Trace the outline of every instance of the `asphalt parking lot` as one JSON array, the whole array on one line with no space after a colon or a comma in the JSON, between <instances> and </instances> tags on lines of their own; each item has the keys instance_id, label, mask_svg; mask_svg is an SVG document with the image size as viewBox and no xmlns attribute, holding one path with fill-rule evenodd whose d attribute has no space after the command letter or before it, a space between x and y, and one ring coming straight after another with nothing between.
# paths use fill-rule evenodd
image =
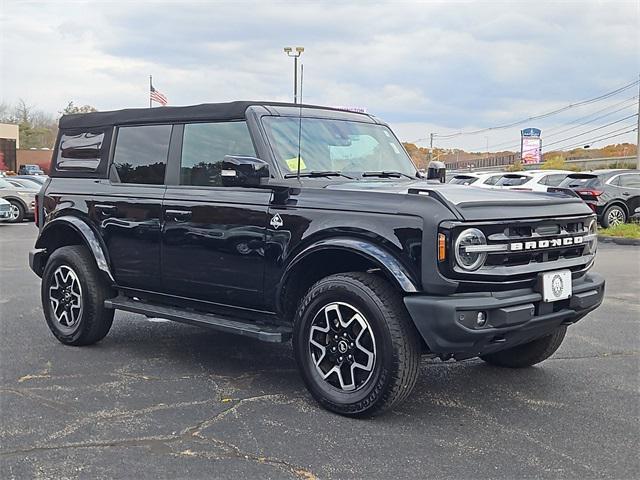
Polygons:
<instances>
[{"instance_id":1,"label":"asphalt parking lot","mask_svg":"<svg viewBox=\"0 0 640 480\"><path fill-rule=\"evenodd\" d=\"M457 363L424 360L414 395L398 409L373 420L351 420L323 411L308 395L297 373L290 346L265 344L184 325L118 313L110 334L96 346L80 348L66 347L57 342L47 329L40 307L38 278L27 268L27 254L37 235L33 223L0 226L0 478L295 478L300 479L415 478L637 478L640 474L639 445L640 321L640 247L601 244L596 267L608 280L606 299L602 307L571 328L561 350L540 366L524 370L499 369L474 360Z\"/></svg>"}]
</instances>

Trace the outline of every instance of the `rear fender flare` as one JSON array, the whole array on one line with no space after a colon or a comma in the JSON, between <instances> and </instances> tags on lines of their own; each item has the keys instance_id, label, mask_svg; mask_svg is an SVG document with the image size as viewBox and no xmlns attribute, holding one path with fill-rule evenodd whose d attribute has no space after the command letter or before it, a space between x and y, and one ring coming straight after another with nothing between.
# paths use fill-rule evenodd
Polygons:
<instances>
[{"instance_id":1,"label":"rear fender flare","mask_svg":"<svg viewBox=\"0 0 640 480\"><path fill-rule=\"evenodd\" d=\"M81 237L85 245L91 252L95 260L97 267L111 284L116 284L111 270L106 247L91 227L83 220L74 216L61 216L47 223L42 230L36 243L35 248L47 249L48 239L53 232L61 227L70 227Z\"/></svg>"}]
</instances>

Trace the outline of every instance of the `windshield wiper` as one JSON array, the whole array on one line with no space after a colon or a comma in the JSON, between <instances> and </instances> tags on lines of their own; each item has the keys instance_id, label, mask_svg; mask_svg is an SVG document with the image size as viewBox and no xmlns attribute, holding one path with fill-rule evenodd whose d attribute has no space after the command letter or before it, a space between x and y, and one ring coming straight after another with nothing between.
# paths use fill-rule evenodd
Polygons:
<instances>
[{"instance_id":1,"label":"windshield wiper","mask_svg":"<svg viewBox=\"0 0 640 480\"><path fill-rule=\"evenodd\" d=\"M393 177L397 178L404 177L412 179L416 178L410 175L397 171L367 171L362 174L362 177L377 177L388 178Z\"/></svg>"},{"instance_id":2,"label":"windshield wiper","mask_svg":"<svg viewBox=\"0 0 640 480\"><path fill-rule=\"evenodd\" d=\"M338 176L350 179L353 179L353 177L348 176L338 171L310 171L308 172L300 172L299 176L302 177L314 178L323 177L329 177ZM299 175L296 173L284 174L284 178L295 178Z\"/></svg>"}]
</instances>

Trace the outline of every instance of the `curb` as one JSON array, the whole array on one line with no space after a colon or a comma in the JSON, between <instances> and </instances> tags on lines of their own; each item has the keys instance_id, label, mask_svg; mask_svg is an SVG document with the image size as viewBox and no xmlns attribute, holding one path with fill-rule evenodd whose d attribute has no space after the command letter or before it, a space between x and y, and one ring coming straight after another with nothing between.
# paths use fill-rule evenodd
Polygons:
<instances>
[{"instance_id":1,"label":"curb","mask_svg":"<svg viewBox=\"0 0 640 480\"><path fill-rule=\"evenodd\" d=\"M598 241L604 243L614 243L620 245L625 245L640 246L640 239L620 237L614 237L610 236L598 235Z\"/></svg>"}]
</instances>

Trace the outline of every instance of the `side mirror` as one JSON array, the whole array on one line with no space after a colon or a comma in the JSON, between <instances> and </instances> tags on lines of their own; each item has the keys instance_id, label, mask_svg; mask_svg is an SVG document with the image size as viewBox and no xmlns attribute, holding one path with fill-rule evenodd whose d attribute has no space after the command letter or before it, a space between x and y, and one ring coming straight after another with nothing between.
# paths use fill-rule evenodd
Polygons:
<instances>
[{"instance_id":1,"label":"side mirror","mask_svg":"<svg viewBox=\"0 0 640 480\"><path fill-rule=\"evenodd\" d=\"M226 155L222 163L221 176L223 186L237 186L256 187L267 183L270 176L269 169L269 165L265 162L257 158L248 156L238 156Z\"/></svg>"}]
</instances>

